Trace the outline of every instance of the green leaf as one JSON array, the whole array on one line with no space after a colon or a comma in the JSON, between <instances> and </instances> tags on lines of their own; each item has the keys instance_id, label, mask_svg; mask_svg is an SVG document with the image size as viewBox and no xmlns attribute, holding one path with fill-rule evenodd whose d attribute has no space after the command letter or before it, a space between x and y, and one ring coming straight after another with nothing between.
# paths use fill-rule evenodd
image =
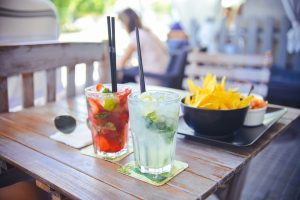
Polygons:
<instances>
[{"instance_id":1,"label":"green leaf","mask_svg":"<svg viewBox=\"0 0 300 200\"><path fill-rule=\"evenodd\" d=\"M154 111L150 113L148 113L146 117L148 117L152 122L156 122L158 118L155 112Z\"/></svg>"},{"instance_id":2,"label":"green leaf","mask_svg":"<svg viewBox=\"0 0 300 200\"><path fill-rule=\"evenodd\" d=\"M111 93L111 91L107 88L105 88L100 92L105 93Z\"/></svg>"},{"instance_id":3,"label":"green leaf","mask_svg":"<svg viewBox=\"0 0 300 200\"><path fill-rule=\"evenodd\" d=\"M102 119L106 117L107 117L108 113L109 112L102 112L94 116L95 119Z\"/></svg>"},{"instance_id":4,"label":"green leaf","mask_svg":"<svg viewBox=\"0 0 300 200\"><path fill-rule=\"evenodd\" d=\"M124 174L129 175L131 174L131 167L127 166L121 166L118 170L119 172Z\"/></svg>"}]
</instances>

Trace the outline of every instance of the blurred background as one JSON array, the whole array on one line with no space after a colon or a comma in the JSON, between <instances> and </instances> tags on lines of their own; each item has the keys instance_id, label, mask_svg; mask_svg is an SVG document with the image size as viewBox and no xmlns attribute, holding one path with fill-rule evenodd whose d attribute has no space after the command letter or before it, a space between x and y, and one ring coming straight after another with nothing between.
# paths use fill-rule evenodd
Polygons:
<instances>
[{"instance_id":1,"label":"blurred background","mask_svg":"<svg viewBox=\"0 0 300 200\"><path fill-rule=\"evenodd\" d=\"M110 0L104 1L88 0L68 0L64 1L56 0L52 1L56 8L59 21L60 33L59 40L64 41L98 41L107 40L106 15L117 16L119 12L128 7L133 8L142 20L143 24L153 32L159 39L167 44L168 38L168 34L171 30L173 25L177 23L181 25L182 31L187 34L190 47L203 49L209 52L220 52L229 54L246 53L252 54L259 53L271 52L274 60L271 70L271 75L267 90L268 96L271 102L276 103L299 107L300 105L300 50L287 52L287 33L292 26L292 23L287 10L283 7L283 0L204 0L200 1L190 0L167 0L163 1L153 0L144 1L138 0ZM117 55L121 56L129 41L128 35L118 20L116 25L117 34ZM291 4L292 10L295 11L295 15L299 18L299 7L289 1L285 1ZM295 43L300 43L299 38L290 42ZM138 63L133 59L133 65Z\"/></svg>"},{"instance_id":2,"label":"blurred background","mask_svg":"<svg viewBox=\"0 0 300 200\"><path fill-rule=\"evenodd\" d=\"M118 14L126 8L131 8L139 15L144 26L153 32L165 45L170 50L185 47L207 53L238 54L258 54L271 53L273 60L272 67L267 70L262 70L258 73L250 74L243 72L237 76L244 77L251 76L255 77L268 76L262 83L257 83L254 91L263 95L272 103L300 107L300 32L299 24L300 8L298 0L203 0L199 1L193 0L150 0L144 1L136 0L35 0L0 0L0 43L27 41L56 40L64 42L69 41L100 42L107 39L107 32L106 15L114 16L118 19ZM121 58L130 41L130 38L120 20L116 20L116 29L117 57ZM185 77L189 78L188 74L198 73L187 66L185 70ZM129 65L137 66L137 61L134 56ZM78 77L76 78L78 86L85 81ZM185 88L185 79L183 79L181 87ZM66 81L62 78L62 83L64 86ZM67 70L62 70L63 77Z\"/></svg>"}]
</instances>

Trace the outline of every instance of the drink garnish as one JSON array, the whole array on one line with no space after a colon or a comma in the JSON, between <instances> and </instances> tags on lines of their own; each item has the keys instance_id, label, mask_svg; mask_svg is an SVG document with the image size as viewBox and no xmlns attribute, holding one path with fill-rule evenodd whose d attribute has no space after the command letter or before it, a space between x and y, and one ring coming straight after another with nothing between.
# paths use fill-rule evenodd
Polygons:
<instances>
[{"instance_id":1,"label":"drink garnish","mask_svg":"<svg viewBox=\"0 0 300 200\"><path fill-rule=\"evenodd\" d=\"M167 132L174 131L175 129L175 128L168 124L166 118L163 116L158 117L155 112L150 112L146 117L145 115L146 127L152 129L157 129L163 132Z\"/></svg>"},{"instance_id":2,"label":"drink garnish","mask_svg":"<svg viewBox=\"0 0 300 200\"><path fill-rule=\"evenodd\" d=\"M147 117L153 122L157 121L157 116L155 112L153 111L154 112L148 113L146 117Z\"/></svg>"},{"instance_id":3,"label":"drink garnish","mask_svg":"<svg viewBox=\"0 0 300 200\"><path fill-rule=\"evenodd\" d=\"M100 110L101 105L95 100L91 98L89 98L88 101L90 107L93 114L96 115L100 113L101 109Z\"/></svg>"},{"instance_id":4,"label":"drink garnish","mask_svg":"<svg viewBox=\"0 0 300 200\"><path fill-rule=\"evenodd\" d=\"M97 84L96 86L96 90L97 92L106 93L111 93L110 89L103 86L103 84Z\"/></svg>"},{"instance_id":5,"label":"drink garnish","mask_svg":"<svg viewBox=\"0 0 300 200\"><path fill-rule=\"evenodd\" d=\"M141 94L139 98L143 101L150 101L148 102L154 101L154 99L149 93L145 92Z\"/></svg>"},{"instance_id":6,"label":"drink garnish","mask_svg":"<svg viewBox=\"0 0 300 200\"><path fill-rule=\"evenodd\" d=\"M96 119L101 119L105 118L108 114L107 112L102 112L94 116Z\"/></svg>"},{"instance_id":7,"label":"drink garnish","mask_svg":"<svg viewBox=\"0 0 300 200\"><path fill-rule=\"evenodd\" d=\"M108 89L110 88L102 88L104 89L100 92L105 93L110 93L112 92Z\"/></svg>"},{"instance_id":8,"label":"drink garnish","mask_svg":"<svg viewBox=\"0 0 300 200\"><path fill-rule=\"evenodd\" d=\"M107 128L108 130L115 131L116 131L116 126L111 122L107 122L104 124L105 128Z\"/></svg>"},{"instance_id":9,"label":"drink garnish","mask_svg":"<svg viewBox=\"0 0 300 200\"><path fill-rule=\"evenodd\" d=\"M105 110L111 111L116 107L117 103L115 99L116 98L112 98L106 97L108 98L105 98L103 107L104 107Z\"/></svg>"},{"instance_id":10,"label":"drink garnish","mask_svg":"<svg viewBox=\"0 0 300 200\"><path fill-rule=\"evenodd\" d=\"M101 84L97 84L96 87L96 91L101 91L103 87L103 85Z\"/></svg>"}]
</instances>

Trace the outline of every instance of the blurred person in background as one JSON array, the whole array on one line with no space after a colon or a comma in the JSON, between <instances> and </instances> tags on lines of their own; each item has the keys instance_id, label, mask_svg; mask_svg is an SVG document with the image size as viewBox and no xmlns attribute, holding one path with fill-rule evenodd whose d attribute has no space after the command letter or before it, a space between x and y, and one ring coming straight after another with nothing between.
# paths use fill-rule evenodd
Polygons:
<instances>
[{"instance_id":1,"label":"blurred person in background","mask_svg":"<svg viewBox=\"0 0 300 200\"><path fill-rule=\"evenodd\" d=\"M168 53L166 48L162 42L148 29L143 26L141 20L132 8L128 8L120 12L118 17L124 26L130 37L130 42L121 58L118 62L117 65L120 70L121 68L123 73L122 76L122 82L135 82L135 76L138 75L138 67L134 67L126 68L129 64L130 59L132 58L135 52L137 52L136 36L135 29L137 26L139 29L139 33L144 71L146 72L150 72L154 73L163 74L167 65L168 59Z\"/></svg>"},{"instance_id":2,"label":"blurred person in background","mask_svg":"<svg viewBox=\"0 0 300 200\"><path fill-rule=\"evenodd\" d=\"M167 42L168 50L170 54L174 51L181 49L188 46L189 44L188 40L188 36L183 29L180 23L181 22L175 22L171 25L170 30L170 31L167 36Z\"/></svg>"}]
</instances>

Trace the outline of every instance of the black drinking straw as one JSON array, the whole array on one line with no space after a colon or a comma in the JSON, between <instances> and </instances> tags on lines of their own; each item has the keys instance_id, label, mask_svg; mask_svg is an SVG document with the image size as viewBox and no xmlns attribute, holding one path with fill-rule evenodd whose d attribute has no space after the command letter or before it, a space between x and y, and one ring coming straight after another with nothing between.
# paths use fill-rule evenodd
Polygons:
<instances>
[{"instance_id":1,"label":"black drinking straw","mask_svg":"<svg viewBox=\"0 0 300 200\"><path fill-rule=\"evenodd\" d=\"M113 59L113 75L115 91L113 89L113 92L117 92L117 74L116 70L117 72L116 67L116 52L115 37L115 19L116 18L112 17L112 41L113 53L112 51Z\"/></svg>"},{"instance_id":2,"label":"black drinking straw","mask_svg":"<svg viewBox=\"0 0 300 200\"><path fill-rule=\"evenodd\" d=\"M140 89L141 93L145 92L146 91L145 84L144 76L143 67L142 59L141 50L140 43L139 34L139 30L137 26L136 29L136 38L137 44L138 56L139 68L140 84Z\"/></svg>"},{"instance_id":3,"label":"black drinking straw","mask_svg":"<svg viewBox=\"0 0 300 200\"><path fill-rule=\"evenodd\" d=\"M112 28L111 25L110 16L107 16L108 33L109 41L109 50L110 60L111 76L112 88L112 92L117 92L117 88L116 71L116 64L115 43L115 24L114 17L112 17Z\"/></svg>"}]
</instances>

